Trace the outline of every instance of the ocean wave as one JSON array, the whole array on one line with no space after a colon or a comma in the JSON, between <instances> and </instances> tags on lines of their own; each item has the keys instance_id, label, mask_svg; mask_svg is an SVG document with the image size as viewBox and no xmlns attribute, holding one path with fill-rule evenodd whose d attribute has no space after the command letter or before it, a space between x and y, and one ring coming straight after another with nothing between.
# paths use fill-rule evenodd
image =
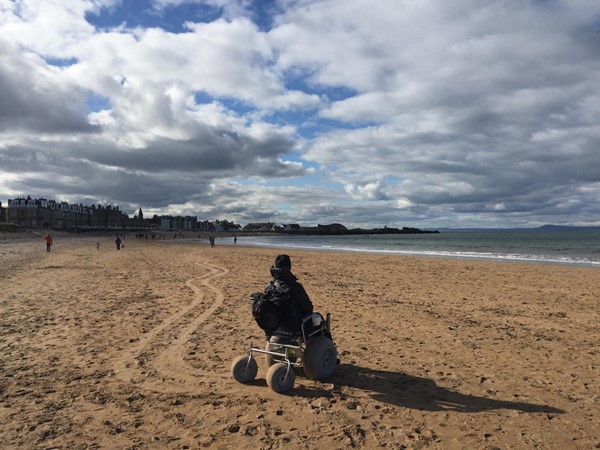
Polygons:
<instances>
[{"instance_id":1,"label":"ocean wave","mask_svg":"<svg viewBox=\"0 0 600 450\"><path fill-rule=\"evenodd\" d=\"M330 242L320 242L316 239L312 241L308 240L295 241L291 239L274 239L248 238L244 240L244 244L262 247L296 249L366 253L411 256L422 256L440 258L478 260L535 263L600 267L600 260L581 256L540 254L534 253L508 253L489 251L457 250L432 249L428 250L415 248L411 249L396 248L400 246L395 244L395 248L385 248L362 245L336 245Z\"/></svg>"}]
</instances>

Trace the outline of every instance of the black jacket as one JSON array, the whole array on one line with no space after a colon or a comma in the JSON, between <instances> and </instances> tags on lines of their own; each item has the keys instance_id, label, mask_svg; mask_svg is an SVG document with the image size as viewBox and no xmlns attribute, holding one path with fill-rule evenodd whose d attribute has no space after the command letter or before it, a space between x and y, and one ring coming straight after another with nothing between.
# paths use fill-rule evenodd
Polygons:
<instances>
[{"instance_id":1,"label":"black jacket","mask_svg":"<svg viewBox=\"0 0 600 450\"><path fill-rule=\"evenodd\" d=\"M277 331L288 332L299 332L303 317L313 312L313 305L303 286L291 272L289 272L272 279L265 290L265 294L270 291L279 296L286 299L284 307L286 312Z\"/></svg>"}]
</instances>

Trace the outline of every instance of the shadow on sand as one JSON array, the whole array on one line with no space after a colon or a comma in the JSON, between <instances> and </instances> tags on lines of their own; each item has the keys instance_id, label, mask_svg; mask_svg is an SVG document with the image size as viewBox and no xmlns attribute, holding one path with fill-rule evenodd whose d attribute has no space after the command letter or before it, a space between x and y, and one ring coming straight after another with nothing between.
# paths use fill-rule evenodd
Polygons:
<instances>
[{"instance_id":1,"label":"shadow on sand","mask_svg":"<svg viewBox=\"0 0 600 450\"><path fill-rule=\"evenodd\" d=\"M428 411L479 412L506 409L535 413L564 413L565 411L550 406L514 401L507 401L465 394L439 386L431 379L413 376L403 373L369 369L350 364L341 364L330 381L336 386L345 386L369 392L372 398L380 402L402 407Z\"/></svg>"}]
</instances>

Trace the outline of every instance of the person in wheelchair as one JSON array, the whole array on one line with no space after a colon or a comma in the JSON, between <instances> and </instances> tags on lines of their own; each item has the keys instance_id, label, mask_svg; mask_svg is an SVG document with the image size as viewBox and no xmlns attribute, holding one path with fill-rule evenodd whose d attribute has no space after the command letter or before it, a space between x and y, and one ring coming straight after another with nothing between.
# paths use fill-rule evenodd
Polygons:
<instances>
[{"instance_id":1,"label":"person in wheelchair","mask_svg":"<svg viewBox=\"0 0 600 450\"><path fill-rule=\"evenodd\" d=\"M294 368L302 370L307 378L321 381L330 377L339 363L338 354L330 332L330 316L328 312L325 319L320 313L313 311L313 305L303 286L291 271L291 261L288 255L282 254L277 256L270 270L272 278L263 293L251 293L252 307L252 314L256 322L265 333L267 340L265 348L251 346L248 354L239 356L232 362L231 371L233 378L240 383L248 383L255 379L258 372L258 367L254 354L263 354L268 367L266 376L267 384L276 392L281 393L289 391L293 386L295 378Z\"/></svg>"},{"instance_id":2,"label":"person in wheelchair","mask_svg":"<svg viewBox=\"0 0 600 450\"><path fill-rule=\"evenodd\" d=\"M306 291L295 275L291 271L291 260L289 256L285 254L281 254L276 257L273 266L271 266L270 271L272 278L265 290L265 295L280 298L280 306L283 310L279 326L268 337L273 342L282 342L291 340L298 337L301 331L302 319L308 315L313 314L313 305Z\"/></svg>"}]
</instances>

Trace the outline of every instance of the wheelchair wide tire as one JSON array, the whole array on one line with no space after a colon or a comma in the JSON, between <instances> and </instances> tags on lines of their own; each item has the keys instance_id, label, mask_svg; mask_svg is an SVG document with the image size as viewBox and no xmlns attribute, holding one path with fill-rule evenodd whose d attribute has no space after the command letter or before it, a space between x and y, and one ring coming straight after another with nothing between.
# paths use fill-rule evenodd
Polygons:
<instances>
[{"instance_id":1,"label":"wheelchair wide tire","mask_svg":"<svg viewBox=\"0 0 600 450\"><path fill-rule=\"evenodd\" d=\"M326 336L321 335L313 338L308 342L304 353L303 364L304 371L307 377L312 379L321 380L327 379L334 373L337 362L337 351L332 340Z\"/></svg>"}]
</instances>

